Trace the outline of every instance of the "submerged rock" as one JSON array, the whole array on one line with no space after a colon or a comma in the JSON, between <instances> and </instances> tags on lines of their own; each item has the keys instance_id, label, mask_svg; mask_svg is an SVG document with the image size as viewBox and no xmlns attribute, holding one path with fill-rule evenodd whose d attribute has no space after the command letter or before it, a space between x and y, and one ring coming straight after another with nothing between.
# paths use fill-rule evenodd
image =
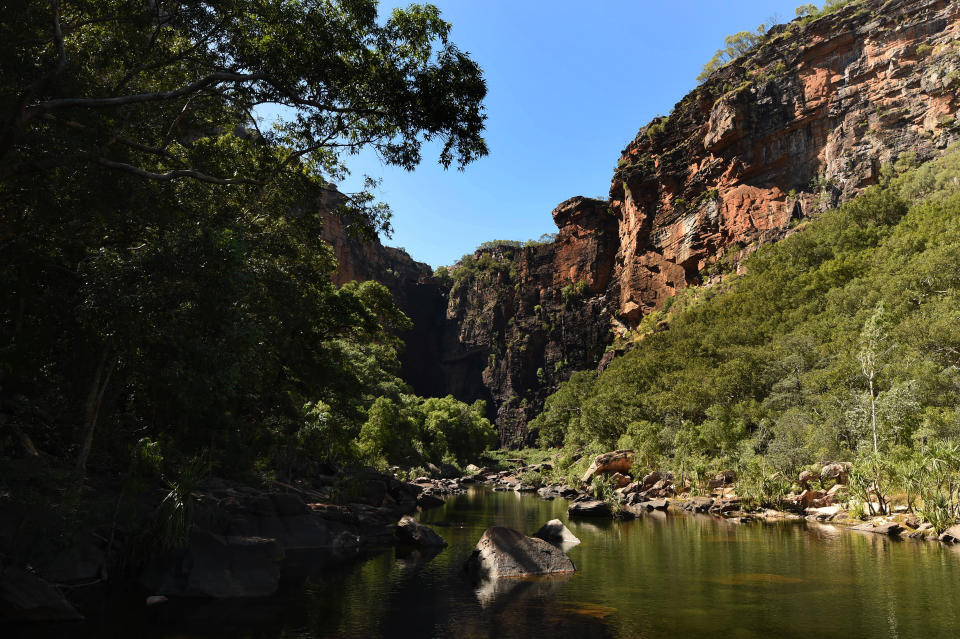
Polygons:
<instances>
[{"instance_id":1,"label":"submerged rock","mask_svg":"<svg viewBox=\"0 0 960 639\"><path fill-rule=\"evenodd\" d=\"M541 539L528 537L518 531L505 527L496 526L486 529L465 566L465 570L477 579L494 579L504 577L518 577L559 573L567 573L575 571L574 564L560 549Z\"/></svg>"},{"instance_id":2,"label":"submerged rock","mask_svg":"<svg viewBox=\"0 0 960 639\"><path fill-rule=\"evenodd\" d=\"M443 538L430 528L409 516L405 516L397 523L396 536L399 542L424 547L444 547L448 544Z\"/></svg>"},{"instance_id":3,"label":"submerged rock","mask_svg":"<svg viewBox=\"0 0 960 639\"><path fill-rule=\"evenodd\" d=\"M533 537L552 543L564 545L578 544L582 541L574 535L559 519L554 519L547 522L533 534Z\"/></svg>"},{"instance_id":4,"label":"submerged rock","mask_svg":"<svg viewBox=\"0 0 960 639\"><path fill-rule=\"evenodd\" d=\"M875 524L871 521L851 527L853 530L891 536L899 536L904 529L897 522L879 522Z\"/></svg>"}]
</instances>

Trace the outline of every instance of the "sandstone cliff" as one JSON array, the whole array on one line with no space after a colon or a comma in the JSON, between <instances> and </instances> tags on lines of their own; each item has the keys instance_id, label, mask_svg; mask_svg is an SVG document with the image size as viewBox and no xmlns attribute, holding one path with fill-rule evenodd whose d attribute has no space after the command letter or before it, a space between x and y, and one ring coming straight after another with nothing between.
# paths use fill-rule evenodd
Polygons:
<instances>
[{"instance_id":1,"label":"sandstone cliff","mask_svg":"<svg viewBox=\"0 0 960 639\"><path fill-rule=\"evenodd\" d=\"M878 180L881 167L909 154L917 160L928 159L959 137L954 117L960 80L960 5L942 0L853 1L838 12L806 23L801 20L772 28L759 48L722 68L675 106L669 117L657 119L642 130L622 154L610 190L611 206L620 218L620 241L613 287L617 313L631 324L679 289L702 281L705 268L726 252L777 238L793 220L836 204Z\"/></svg>"},{"instance_id":2,"label":"sandstone cliff","mask_svg":"<svg viewBox=\"0 0 960 639\"><path fill-rule=\"evenodd\" d=\"M774 27L755 50L721 68L675 106L671 114L645 125L622 153L611 184L609 202L573 197L552 212L559 229L555 242L536 246L487 248L461 261L450 289L424 272L391 265L379 269L405 273L398 299L423 334L408 344L408 368L419 393L453 394L465 400L489 399L504 445L530 441L525 422L539 411L545 397L572 371L597 366L616 335L623 334L683 287L708 283L723 268L737 268L740 256L789 232L794 222L844 201L878 180L885 167L928 160L960 138L956 115L960 79L960 4L943 0L861 0L825 16ZM406 264L409 256L362 255L370 264ZM374 276L354 270L345 278ZM344 252L342 265L358 257Z\"/></svg>"}]
</instances>

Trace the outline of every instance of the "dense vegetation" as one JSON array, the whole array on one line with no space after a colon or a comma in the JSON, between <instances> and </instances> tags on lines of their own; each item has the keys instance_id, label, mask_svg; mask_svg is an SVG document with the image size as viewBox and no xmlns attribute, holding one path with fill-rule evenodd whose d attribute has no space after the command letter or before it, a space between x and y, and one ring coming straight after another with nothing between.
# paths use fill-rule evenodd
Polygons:
<instances>
[{"instance_id":1,"label":"dense vegetation","mask_svg":"<svg viewBox=\"0 0 960 639\"><path fill-rule=\"evenodd\" d=\"M354 232L368 235L388 227L388 211L367 193L337 196L329 184L347 173L346 158L369 146L390 163L413 169L427 140L438 150L440 164L462 166L487 152L482 136L485 84L479 67L447 39L450 29L433 6L414 6L379 19L375 0L196 3L106 1L24 2L8 3L0 20L0 425L0 482L30 482L24 471L51 468L115 477L149 464L172 481L202 464L204 472L244 479L286 477L350 463L392 461L393 449L377 440L376 431L390 402L416 413L418 456L403 452L403 462L461 460L486 446L489 424L474 417L478 409L448 399L420 401L398 377L397 333L410 326L383 286L372 282L335 287L329 280L337 261L321 237L320 209L335 207ZM278 110L280 118L268 128L254 116L265 105ZM31 460L16 472L5 472L17 457Z\"/></svg>"},{"instance_id":2,"label":"dense vegetation","mask_svg":"<svg viewBox=\"0 0 960 639\"><path fill-rule=\"evenodd\" d=\"M894 478L921 483L901 490L927 504L943 499L943 507L956 516L958 499L953 483L960 471L960 268L960 152L953 150L941 159L910 170L910 156L884 170L882 185L871 187L857 198L801 226L787 239L758 249L745 263L746 273L708 289L690 289L666 309L646 318L640 332L653 328L599 376L592 372L577 372L547 400L544 412L533 422L542 444L597 451L626 447L637 449L639 468L699 468L702 473L732 466L766 477L794 478L805 465L835 459L854 460L884 492Z\"/></svg>"}]
</instances>

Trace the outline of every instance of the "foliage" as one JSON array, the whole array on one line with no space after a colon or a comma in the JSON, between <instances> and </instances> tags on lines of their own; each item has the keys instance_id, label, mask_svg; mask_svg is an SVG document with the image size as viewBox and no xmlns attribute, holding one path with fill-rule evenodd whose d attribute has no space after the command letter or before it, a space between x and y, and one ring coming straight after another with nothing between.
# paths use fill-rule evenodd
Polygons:
<instances>
[{"instance_id":1,"label":"foliage","mask_svg":"<svg viewBox=\"0 0 960 639\"><path fill-rule=\"evenodd\" d=\"M139 4L118 0L51 2L42 8L23 1L8 7L0 27L4 119L0 125L0 179L91 171L95 167L115 180L123 174L164 182L192 179L211 184L260 186L304 170L337 181L348 172L343 158L371 146L388 163L410 169L419 164L424 141L440 142L440 164L463 166L487 153L483 136L485 84L479 67L449 40L450 27L432 5L412 5L378 21L376 0L309 2L240 0L225 4L183 3L166 0ZM372 229L385 224L384 209L368 206L372 199L367 192L352 200ZM258 107L279 108L281 119L272 128L262 129L255 117Z\"/></svg>"},{"instance_id":2,"label":"foliage","mask_svg":"<svg viewBox=\"0 0 960 639\"><path fill-rule=\"evenodd\" d=\"M887 171L884 183L814 220L788 238L762 247L745 260L745 273L719 286L690 292L656 321L669 323L669 330L651 331L601 373L577 372L546 400L543 412L532 421L542 443L574 450L600 451L629 446L638 451L648 469L667 466L698 484L716 470L754 465L751 493L761 503L778 491L762 484L771 477L792 478L812 461L859 458L864 487L878 489L886 501L894 475L874 455L874 429L878 456L895 449L955 441L960 435L960 277L960 185L953 180L960 172L960 153L952 149L943 158L903 172ZM935 493L951 500L951 483L944 479ZM920 500L918 486L911 491Z\"/></svg>"},{"instance_id":3,"label":"foliage","mask_svg":"<svg viewBox=\"0 0 960 639\"><path fill-rule=\"evenodd\" d=\"M171 469L203 455L212 473L245 478L255 473L288 475L360 460L357 439L376 397L396 402L409 391L398 377L397 334L411 327L385 287L373 282L335 286L330 282L337 265L317 211L341 217L348 229L369 235L388 228L388 212L367 193L342 196L329 185L346 174L349 156L369 146L388 163L411 169L420 162L424 142L439 143L440 164L462 166L487 153L482 134L484 83L479 67L449 40L450 27L431 5L415 5L379 18L374 0L196 3L85 1L11 4L0 24L0 301L0 413L23 437L0 437L0 457L12 456L24 440L55 460L100 472L126 472L130 449L145 438L162 448ZM190 491L171 488L171 514L188 512ZM256 109L272 104L281 118L270 128L261 128ZM437 450L461 454L459 434L450 433L451 442ZM429 424L442 435L446 423Z\"/></svg>"},{"instance_id":4,"label":"foliage","mask_svg":"<svg viewBox=\"0 0 960 639\"><path fill-rule=\"evenodd\" d=\"M411 395L402 395L395 399L379 396L368 411L368 418L359 431L359 449L365 459L383 464L417 465L426 462L438 464L452 460L462 465L477 460L481 453L495 443L496 433L485 415L486 405L480 399L471 406L452 397L426 399Z\"/></svg>"},{"instance_id":5,"label":"foliage","mask_svg":"<svg viewBox=\"0 0 960 639\"><path fill-rule=\"evenodd\" d=\"M725 37L724 44L704 66L697 78L697 83L702 83L715 71L729 62L745 54L762 41L767 28L767 25L760 25L755 32L749 31L742 31Z\"/></svg>"}]
</instances>

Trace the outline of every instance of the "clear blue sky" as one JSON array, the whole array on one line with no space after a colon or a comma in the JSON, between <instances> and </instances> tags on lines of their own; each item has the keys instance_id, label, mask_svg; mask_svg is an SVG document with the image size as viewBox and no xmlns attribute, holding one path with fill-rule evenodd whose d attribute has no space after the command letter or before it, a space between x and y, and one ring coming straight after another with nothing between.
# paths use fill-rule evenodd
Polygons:
<instances>
[{"instance_id":1,"label":"clear blue sky","mask_svg":"<svg viewBox=\"0 0 960 639\"><path fill-rule=\"evenodd\" d=\"M364 173L384 179L377 196L392 207L394 234L384 244L404 247L415 259L436 266L450 264L485 240L503 239L525 240L555 231L550 212L559 203L575 195L606 196L619 153L651 117L668 112L696 83L696 76L728 34L758 26L772 16L789 22L800 0L689 0L673 3L638 0L552 0L434 0L445 19L453 25L451 39L483 68L488 85L486 138L491 154L462 171L444 170L436 163L437 153L425 154L423 163L412 173L383 165L373 153L348 158L353 175L340 188L356 191ZM381 13L410 2L381 1Z\"/></svg>"}]
</instances>

